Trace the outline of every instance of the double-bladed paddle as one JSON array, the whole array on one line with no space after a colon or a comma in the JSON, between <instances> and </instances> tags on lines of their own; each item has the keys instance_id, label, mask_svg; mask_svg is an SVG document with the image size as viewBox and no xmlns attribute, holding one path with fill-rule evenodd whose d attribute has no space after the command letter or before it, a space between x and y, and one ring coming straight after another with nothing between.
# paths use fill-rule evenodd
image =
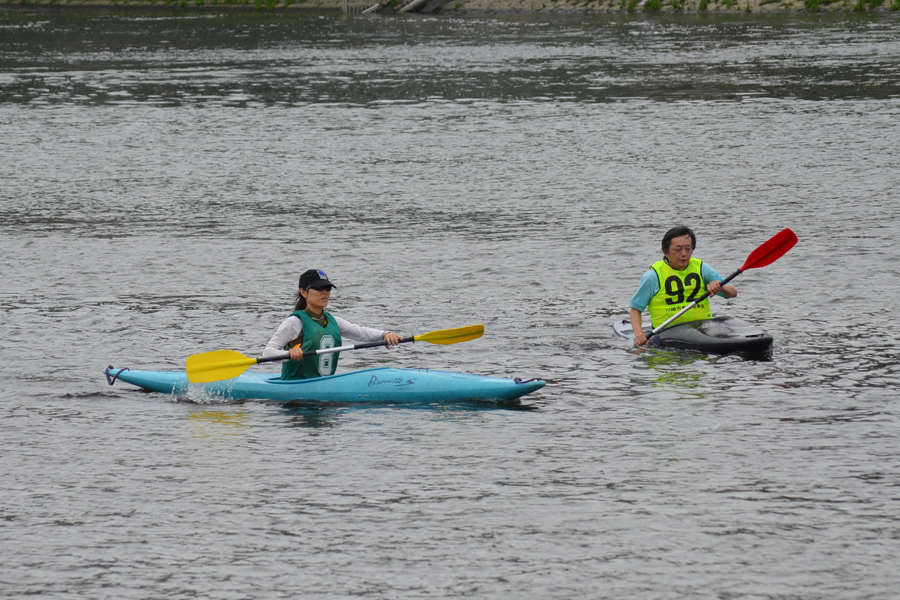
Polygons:
<instances>
[{"instance_id":1,"label":"double-bladed paddle","mask_svg":"<svg viewBox=\"0 0 900 600\"><path fill-rule=\"evenodd\" d=\"M219 350L189 356L186 360L186 369L188 378L191 383L204 383L234 378L238 376L252 365L266 362L287 360L291 357L287 354L269 357L252 358L231 350ZM402 338L399 343L416 342L422 341L434 344L445 345L460 343L476 339L484 334L484 326L480 324L451 329L438 330L423 334ZM377 341L317 350L313 352L304 353L304 357L387 345L387 341Z\"/></svg>"},{"instance_id":2,"label":"double-bladed paddle","mask_svg":"<svg viewBox=\"0 0 900 600\"><path fill-rule=\"evenodd\" d=\"M722 281L723 286L746 270L764 267L774 262L786 253L797 243L798 239L792 230L786 228L781 231L754 250L739 269ZM653 330L649 337L661 333L673 321L710 296L709 292L706 292Z\"/></svg>"}]
</instances>

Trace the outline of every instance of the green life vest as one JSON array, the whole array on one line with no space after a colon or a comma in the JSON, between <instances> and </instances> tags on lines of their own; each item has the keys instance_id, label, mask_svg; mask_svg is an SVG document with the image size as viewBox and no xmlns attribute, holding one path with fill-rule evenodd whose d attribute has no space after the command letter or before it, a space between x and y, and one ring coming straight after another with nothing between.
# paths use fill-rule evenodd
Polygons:
<instances>
[{"instance_id":1,"label":"green life vest","mask_svg":"<svg viewBox=\"0 0 900 600\"><path fill-rule=\"evenodd\" d=\"M314 320L302 309L291 314L300 318L303 326L302 337L289 343L284 349L289 350L299 344L304 353L309 353L320 349L337 347L341 346L342 342L338 326L334 318L329 313L324 312L326 323L324 327ZM328 354L305 356L301 361L289 360L283 363L281 376L283 380L300 379L306 379L331 375L335 373L340 353L326 353Z\"/></svg>"},{"instance_id":2,"label":"green life vest","mask_svg":"<svg viewBox=\"0 0 900 600\"><path fill-rule=\"evenodd\" d=\"M701 274L702 263L701 259L691 258L688 266L682 271L674 270L664 259L651 265L658 277L660 285L660 291L651 298L648 308L654 329L660 325L683 308L692 302L706 291ZM707 298L676 319L672 324L712 318Z\"/></svg>"}]
</instances>

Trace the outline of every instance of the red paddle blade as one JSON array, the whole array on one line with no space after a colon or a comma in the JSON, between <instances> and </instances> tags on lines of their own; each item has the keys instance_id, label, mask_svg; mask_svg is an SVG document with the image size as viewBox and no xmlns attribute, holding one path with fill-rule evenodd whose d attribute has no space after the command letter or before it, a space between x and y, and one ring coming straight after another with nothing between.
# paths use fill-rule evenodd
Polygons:
<instances>
[{"instance_id":1,"label":"red paddle blade","mask_svg":"<svg viewBox=\"0 0 900 600\"><path fill-rule=\"evenodd\" d=\"M766 266L774 262L786 253L797 243L798 239L792 230L786 228L781 231L764 243L751 253L740 270L744 271L748 269L759 268Z\"/></svg>"}]
</instances>

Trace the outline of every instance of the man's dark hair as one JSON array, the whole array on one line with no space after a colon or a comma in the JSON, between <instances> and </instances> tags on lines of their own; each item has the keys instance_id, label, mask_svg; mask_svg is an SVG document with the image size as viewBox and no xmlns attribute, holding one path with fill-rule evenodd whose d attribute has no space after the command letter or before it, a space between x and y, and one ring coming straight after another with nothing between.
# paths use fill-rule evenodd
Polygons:
<instances>
[{"instance_id":1,"label":"man's dark hair","mask_svg":"<svg viewBox=\"0 0 900 600\"><path fill-rule=\"evenodd\" d=\"M689 228L685 226L679 226L674 228L673 228L666 232L662 240L662 250L664 254L668 252L672 239L676 237L680 237L685 235L689 235L691 239L693 248L696 248L696 237L693 231Z\"/></svg>"}]
</instances>

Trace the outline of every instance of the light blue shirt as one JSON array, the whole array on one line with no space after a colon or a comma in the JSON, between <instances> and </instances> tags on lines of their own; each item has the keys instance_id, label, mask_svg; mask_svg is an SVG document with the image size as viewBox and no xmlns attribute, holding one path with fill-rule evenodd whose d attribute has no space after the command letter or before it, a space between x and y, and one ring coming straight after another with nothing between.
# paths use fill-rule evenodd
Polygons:
<instances>
[{"instance_id":1,"label":"light blue shirt","mask_svg":"<svg viewBox=\"0 0 900 600\"><path fill-rule=\"evenodd\" d=\"M651 298L660 291L659 279L654 269L650 268L642 277L637 290L630 301L630 307L643 312L649 305ZM716 270L709 266L707 263L703 262L701 266L701 275L704 284L704 288L713 281L722 281L723 279ZM722 297L727 297L721 293L717 294Z\"/></svg>"}]
</instances>

